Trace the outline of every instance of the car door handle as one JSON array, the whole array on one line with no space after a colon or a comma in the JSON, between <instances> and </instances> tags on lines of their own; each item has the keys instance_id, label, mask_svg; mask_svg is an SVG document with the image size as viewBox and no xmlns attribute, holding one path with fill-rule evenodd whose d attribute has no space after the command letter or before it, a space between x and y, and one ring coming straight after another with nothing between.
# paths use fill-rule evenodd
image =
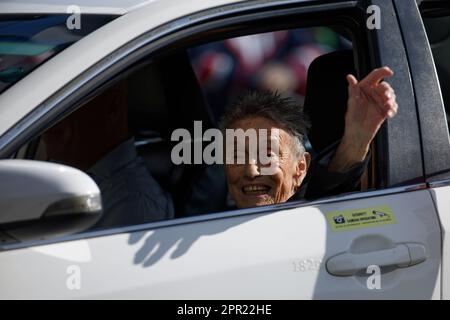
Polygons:
<instances>
[{"instance_id":1,"label":"car door handle","mask_svg":"<svg viewBox=\"0 0 450 320\"><path fill-rule=\"evenodd\" d=\"M333 275L338 276L352 276L357 272L362 270L366 271L370 265L376 265L380 267L394 267L403 268L412 266L420 263L426 260L427 256L425 246L417 243L399 243L394 248L364 253L357 253L345 252L332 257L327 261L326 266L328 272Z\"/></svg>"}]
</instances>

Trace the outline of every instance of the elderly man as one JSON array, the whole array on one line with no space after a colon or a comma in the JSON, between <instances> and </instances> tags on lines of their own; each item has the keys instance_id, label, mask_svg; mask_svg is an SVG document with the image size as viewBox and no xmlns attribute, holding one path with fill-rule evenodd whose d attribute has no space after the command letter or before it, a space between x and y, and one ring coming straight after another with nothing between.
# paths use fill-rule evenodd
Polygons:
<instances>
[{"instance_id":1,"label":"elderly man","mask_svg":"<svg viewBox=\"0 0 450 320\"><path fill-rule=\"evenodd\" d=\"M298 198L300 188L310 166L310 155L305 151L303 139L309 124L297 105L290 100L281 98L278 94L267 92L250 92L238 100L223 116L221 125L222 129L254 129L258 131L264 129L272 133L277 132L275 143L279 152L273 154L270 143L267 152L272 157L271 164L275 168L269 176L262 173L264 166L261 159L252 159L248 146L245 148L247 161L243 164L236 163L226 163L225 168L229 192L238 208L242 208L281 203ZM381 126L386 119L394 117L398 108L394 91L389 84L381 80L394 74L387 66L373 71L359 83L353 75L347 75L349 99L348 99L344 134L338 146L322 159L326 162L325 169L330 177L337 176L342 178L340 182L322 181L324 190L331 187L334 191L345 190L342 186L352 181L358 181L367 163L367 156L370 144Z\"/></svg>"}]
</instances>

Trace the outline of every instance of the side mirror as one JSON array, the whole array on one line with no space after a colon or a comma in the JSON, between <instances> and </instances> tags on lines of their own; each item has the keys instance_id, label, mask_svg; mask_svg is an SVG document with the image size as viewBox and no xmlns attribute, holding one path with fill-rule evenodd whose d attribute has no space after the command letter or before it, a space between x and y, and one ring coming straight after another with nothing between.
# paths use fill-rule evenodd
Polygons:
<instances>
[{"instance_id":1,"label":"side mirror","mask_svg":"<svg viewBox=\"0 0 450 320\"><path fill-rule=\"evenodd\" d=\"M102 208L99 188L93 180L85 173L72 167L53 163L30 160L0 160L0 229L4 234L0 233L0 242L4 238L2 242L46 239L52 237L71 234L85 230L95 224L100 217Z\"/></svg>"}]
</instances>

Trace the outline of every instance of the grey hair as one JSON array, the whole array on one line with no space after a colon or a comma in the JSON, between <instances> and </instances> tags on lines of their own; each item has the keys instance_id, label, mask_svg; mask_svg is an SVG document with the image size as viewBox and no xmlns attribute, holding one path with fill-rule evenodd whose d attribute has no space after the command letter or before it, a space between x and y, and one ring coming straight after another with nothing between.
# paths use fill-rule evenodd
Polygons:
<instances>
[{"instance_id":1,"label":"grey hair","mask_svg":"<svg viewBox=\"0 0 450 320\"><path fill-rule=\"evenodd\" d=\"M230 127L237 121L245 118L256 117L263 117L271 120L277 123L285 130L294 137L295 145L294 154L298 158L305 152L304 139L310 126L309 118L304 114L303 109L292 97L284 97L279 93L266 90L258 91L254 90L243 93L225 112L220 121L219 126L222 131Z\"/></svg>"}]
</instances>

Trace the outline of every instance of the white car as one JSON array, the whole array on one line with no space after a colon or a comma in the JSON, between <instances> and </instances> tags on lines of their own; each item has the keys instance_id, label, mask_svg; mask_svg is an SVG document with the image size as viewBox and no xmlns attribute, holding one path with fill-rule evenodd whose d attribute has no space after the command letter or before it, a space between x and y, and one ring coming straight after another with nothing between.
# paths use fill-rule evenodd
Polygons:
<instances>
[{"instance_id":1,"label":"white car","mask_svg":"<svg viewBox=\"0 0 450 320\"><path fill-rule=\"evenodd\" d=\"M127 299L134 298L157 299L450 299L450 240L447 233L450 229L450 148L445 103L449 109L449 23L450 13L448 4L439 2L398 0L373 0L368 8L365 1L275 0L268 1L192 0L127 0L123 1L81 0L8 0L0 2L0 184L0 299ZM141 61L156 61L176 51L223 39L256 33L316 25L332 26L350 36L356 68L363 74L380 65L389 65L396 75L389 81L395 90L399 107L399 114L383 126L372 146L371 161L361 191L309 201L296 201L278 205L203 214L144 224L90 231L87 227L101 213L100 191L90 177L75 168L43 161L36 138L122 72L143 68ZM186 85L186 91L168 98L186 100L179 119L189 120L202 113L188 99L192 91L182 68L168 80L176 89ZM150 149L163 138L144 135L143 142ZM153 122L160 121L150 101L146 106ZM173 190L183 192L188 186L178 179ZM149 162L166 165L166 160L148 156ZM145 76L140 84L154 85ZM158 95L156 86L146 93ZM324 96L329 88L323 84ZM170 119L164 125L171 127Z\"/></svg>"}]
</instances>

